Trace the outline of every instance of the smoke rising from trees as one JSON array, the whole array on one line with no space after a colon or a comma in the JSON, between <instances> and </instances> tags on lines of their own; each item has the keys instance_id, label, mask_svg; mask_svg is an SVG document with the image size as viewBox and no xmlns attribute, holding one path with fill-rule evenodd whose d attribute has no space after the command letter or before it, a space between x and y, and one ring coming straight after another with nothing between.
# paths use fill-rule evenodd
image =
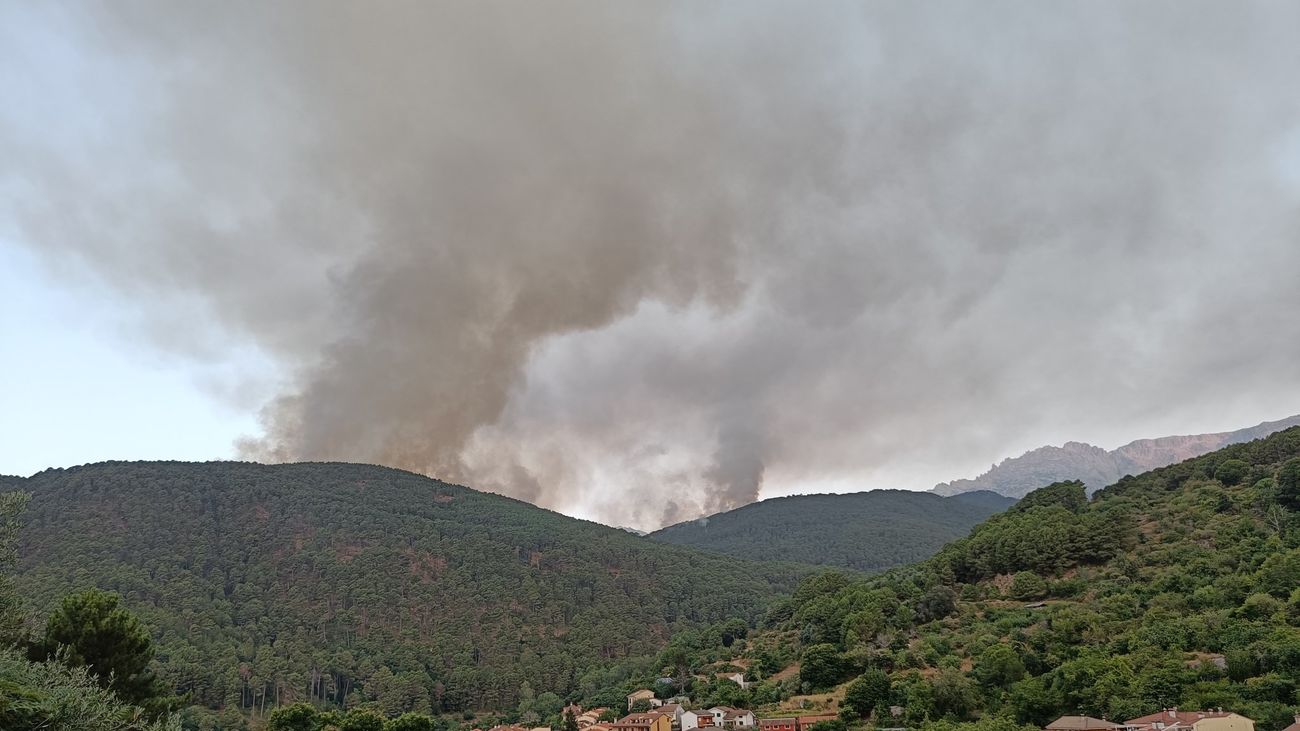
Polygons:
<instances>
[{"instance_id":1,"label":"smoke rising from trees","mask_svg":"<svg viewBox=\"0 0 1300 731\"><path fill-rule=\"evenodd\" d=\"M1300 105L1292 87L1300 59L1300 8L1273 3L739 3L245 3L211 6L158 3L70 4L8 9L0 34L0 155L5 224L71 282L91 281L137 303L155 345L202 361L221 360L234 342L257 347L287 374L242 451L254 459L379 461L628 525L654 526L752 502L764 486L906 477L905 464L964 465L1048 427L1157 422L1165 412L1277 407L1260 418L1297 411Z\"/></svg>"}]
</instances>

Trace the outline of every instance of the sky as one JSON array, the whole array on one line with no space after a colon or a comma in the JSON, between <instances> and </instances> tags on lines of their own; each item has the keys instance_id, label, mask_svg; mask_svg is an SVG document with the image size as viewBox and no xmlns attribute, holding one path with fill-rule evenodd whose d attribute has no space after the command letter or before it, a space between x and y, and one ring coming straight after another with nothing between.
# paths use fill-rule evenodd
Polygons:
<instances>
[{"instance_id":1,"label":"sky","mask_svg":"<svg viewBox=\"0 0 1300 731\"><path fill-rule=\"evenodd\" d=\"M793 492L929 488L1044 444L1078 440L1111 448L1136 438L1228 430L1300 413L1300 100L1292 91L1300 57L1300 7L1280 3L748 2L623 4L576 2L385 3L0 3L0 409L0 473L22 474L105 459L349 460L400 466L608 523L650 528Z\"/></svg>"}]
</instances>

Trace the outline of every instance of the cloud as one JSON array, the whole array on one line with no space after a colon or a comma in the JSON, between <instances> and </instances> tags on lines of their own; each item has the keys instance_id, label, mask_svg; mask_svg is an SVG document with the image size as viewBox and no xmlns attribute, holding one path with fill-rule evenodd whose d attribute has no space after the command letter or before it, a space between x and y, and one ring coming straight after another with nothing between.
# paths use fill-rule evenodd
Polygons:
<instances>
[{"instance_id":1,"label":"cloud","mask_svg":"<svg viewBox=\"0 0 1300 731\"><path fill-rule=\"evenodd\" d=\"M0 184L16 235L70 277L79 272L140 306L152 344L205 361L220 360L233 342L255 345L281 366L286 382L263 409L264 430L243 444L247 454L268 460L351 459L406 467L618 523L649 527L737 506L769 493L820 482L921 488L1052 436L1156 435L1126 431L1239 416L1256 420L1297 411L1297 188L1284 157L1300 129L1300 106L1291 90L1300 54L1300 10L1276 4L1078 3L817 4L393 3L383 7L307 2L189 7L159 2L12 9L0 65L14 75L0 117Z\"/></svg>"}]
</instances>

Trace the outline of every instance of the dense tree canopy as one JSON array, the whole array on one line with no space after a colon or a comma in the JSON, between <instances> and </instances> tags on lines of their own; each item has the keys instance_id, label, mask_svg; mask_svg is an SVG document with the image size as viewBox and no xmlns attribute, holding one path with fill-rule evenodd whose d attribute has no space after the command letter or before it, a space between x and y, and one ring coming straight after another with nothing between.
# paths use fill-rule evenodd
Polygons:
<instances>
[{"instance_id":1,"label":"dense tree canopy","mask_svg":"<svg viewBox=\"0 0 1300 731\"><path fill-rule=\"evenodd\" d=\"M134 618L110 605L107 612L70 612L78 618L74 634L80 639L95 635L96 642L59 646L57 653L45 653L39 644L32 647L34 654L52 656L33 662L17 650L24 639L22 628L28 619L13 587L12 574L18 530L30 495L16 490L0 494L0 626L7 635L0 640L0 729L57 729L61 731L177 731L180 719L169 715L169 703L157 696L157 688L148 682L148 640ZM109 672L121 670L128 682L114 684L112 675L104 675L104 668L110 666ZM98 667L91 667L87 656L112 660ZM65 605L83 609L83 597L73 599ZM55 636L65 636L66 625L56 623ZM100 642L110 636L126 641Z\"/></svg>"},{"instance_id":2,"label":"dense tree canopy","mask_svg":"<svg viewBox=\"0 0 1300 731\"><path fill-rule=\"evenodd\" d=\"M65 470L50 470L19 482L34 494L24 530L21 587L39 610L52 611L66 594L97 587L117 593L152 628L162 680L204 707L267 710L301 700L340 706L373 701L383 714L458 712L465 709L514 710L526 680L537 693L576 693L618 683L597 670L613 663L647 663L674 633L739 617L741 626L758 619L767 601L810 571L805 567L747 562L655 542L621 531L402 471L362 465L312 464L269 466L240 463L106 463Z\"/></svg>"},{"instance_id":3,"label":"dense tree canopy","mask_svg":"<svg viewBox=\"0 0 1300 731\"><path fill-rule=\"evenodd\" d=\"M0 647L7 647L22 639L24 618L22 603L16 588L12 573L17 559L17 544L22 515L30 499L30 493L15 490L0 493Z\"/></svg>"},{"instance_id":4,"label":"dense tree canopy","mask_svg":"<svg viewBox=\"0 0 1300 731\"><path fill-rule=\"evenodd\" d=\"M904 709L897 723L931 729L1019 728L1021 724L1041 725L1069 712L1123 720L1167 707L1225 707L1256 719L1259 731L1277 731L1290 723L1300 695L1300 507L1282 487L1300 479L1300 427L1118 482L1087 500L1080 483L1057 483L1029 495L1008 512L994 516L926 562L870 579L823 575L804 581L790 599L774 603L767 614L768 628L750 639L750 662L768 668L770 637L803 645L804 674L820 688L833 682L825 667L862 675L845 688L845 705L858 715L881 705L865 679L882 671L890 681L889 704Z\"/></svg>"},{"instance_id":5,"label":"dense tree canopy","mask_svg":"<svg viewBox=\"0 0 1300 731\"><path fill-rule=\"evenodd\" d=\"M1014 499L983 491L948 497L911 491L879 490L845 495L802 495L769 499L697 521L686 522L656 531L649 537L674 544L688 545L743 558L765 560L788 560L853 569L873 573L927 559L948 542L961 537L981 521L1015 503Z\"/></svg>"}]
</instances>

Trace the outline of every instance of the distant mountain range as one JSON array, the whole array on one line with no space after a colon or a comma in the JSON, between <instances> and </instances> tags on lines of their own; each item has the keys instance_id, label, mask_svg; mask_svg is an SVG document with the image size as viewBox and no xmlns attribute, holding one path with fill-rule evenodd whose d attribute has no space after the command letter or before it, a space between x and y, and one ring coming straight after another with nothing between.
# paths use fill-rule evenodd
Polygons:
<instances>
[{"instance_id":1,"label":"distant mountain range","mask_svg":"<svg viewBox=\"0 0 1300 731\"><path fill-rule=\"evenodd\" d=\"M1251 441L1300 424L1300 414L1285 419L1229 432L1138 440L1109 451L1083 442L1067 442L1062 447L1046 446L1035 449L1019 457L1006 459L975 479L961 479L936 485L932 492L946 496L978 491L989 491L1011 497L1019 498L1036 489L1058 481L1081 479L1091 492L1114 483L1125 475L1135 475L1203 455L1230 445Z\"/></svg>"},{"instance_id":2,"label":"distant mountain range","mask_svg":"<svg viewBox=\"0 0 1300 731\"><path fill-rule=\"evenodd\" d=\"M865 572L878 572L928 558L950 541L965 536L976 524L1012 505L1016 500L990 492L974 492L946 498L923 492L894 490L880 490L860 493L804 495L769 499L719 514L670 526L648 534L653 539L739 557L762 560L783 560L851 568Z\"/></svg>"}]
</instances>

